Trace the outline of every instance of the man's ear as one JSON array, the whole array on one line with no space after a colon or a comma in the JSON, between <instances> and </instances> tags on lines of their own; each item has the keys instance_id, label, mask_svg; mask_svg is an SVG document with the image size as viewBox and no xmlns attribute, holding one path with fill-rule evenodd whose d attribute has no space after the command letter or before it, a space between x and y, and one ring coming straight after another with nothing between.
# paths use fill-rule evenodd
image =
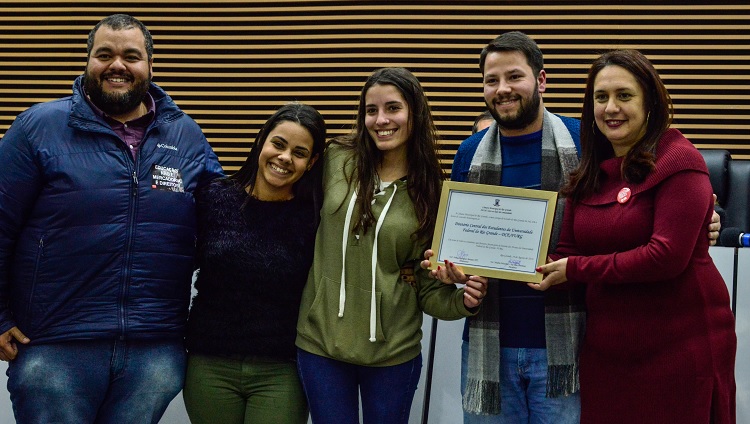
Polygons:
<instances>
[{"instance_id":1,"label":"man's ear","mask_svg":"<svg viewBox=\"0 0 750 424\"><path fill-rule=\"evenodd\" d=\"M545 70L541 70L537 78L538 88L539 93L544 93L546 90L546 74Z\"/></svg>"}]
</instances>

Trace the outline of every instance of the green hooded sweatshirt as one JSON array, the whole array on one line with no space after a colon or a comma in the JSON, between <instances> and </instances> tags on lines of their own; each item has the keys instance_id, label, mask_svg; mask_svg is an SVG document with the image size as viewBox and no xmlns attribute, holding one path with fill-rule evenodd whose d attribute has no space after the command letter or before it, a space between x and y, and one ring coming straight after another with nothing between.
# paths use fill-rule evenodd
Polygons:
<instances>
[{"instance_id":1,"label":"green hooded sweatshirt","mask_svg":"<svg viewBox=\"0 0 750 424\"><path fill-rule=\"evenodd\" d=\"M414 358L421 352L422 324L423 311L440 319L453 320L473 315L463 304L463 289L431 278L428 271L420 268L419 263L427 246L414 240L412 235L418 227L418 220L404 180L395 181L377 193L372 208L376 223L363 234L352 234L353 218L360 212L352 199L354 188L350 189L345 175L351 175L354 165L351 150L335 145L326 151L324 170L324 201L316 237L314 261L303 294L298 322L296 345L304 351L349 363L368 366L389 366L401 364ZM401 267L412 263L417 281L413 285L401 279Z\"/></svg>"}]
</instances>

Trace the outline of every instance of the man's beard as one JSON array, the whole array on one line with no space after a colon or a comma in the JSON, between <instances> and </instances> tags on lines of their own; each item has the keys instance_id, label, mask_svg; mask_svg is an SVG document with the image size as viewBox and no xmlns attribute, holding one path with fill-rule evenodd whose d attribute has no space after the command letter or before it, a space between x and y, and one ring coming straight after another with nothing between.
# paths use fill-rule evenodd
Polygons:
<instances>
[{"instance_id":1,"label":"man's beard","mask_svg":"<svg viewBox=\"0 0 750 424\"><path fill-rule=\"evenodd\" d=\"M108 115L113 116L123 115L136 109L144 99L150 86L151 78L141 80L135 79L132 87L126 93L107 93L103 91L102 84L103 80L113 74L102 74L100 80L89 74L87 69L84 78L84 88L91 101L101 110ZM127 78L134 78L129 75L117 75Z\"/></svg>"},{"instance_id":2,"label":"man's beard","mask_svg":"<svg viewBox=\"0 0 750 424\"><path fill-rule=\"evenodd\" d=\"M521 100L518 112L515 116L509 117L501 117L496 110L493 104L487 103L488 109L500 127L502 128L514 130L524 129L536 120L539 115L539 108L541 101L541 96L538 91L538 83L531 97L526 103L522 98Z\"/></svg>"}]
</instances>

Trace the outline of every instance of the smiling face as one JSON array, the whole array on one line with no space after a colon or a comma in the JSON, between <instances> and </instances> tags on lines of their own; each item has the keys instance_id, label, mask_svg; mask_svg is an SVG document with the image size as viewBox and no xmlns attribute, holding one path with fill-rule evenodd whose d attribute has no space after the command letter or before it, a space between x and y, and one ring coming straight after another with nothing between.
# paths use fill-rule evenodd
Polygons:
<instances>
[{"instance_id":1,"label":"smiling face","mask_svg":"<svg viewBox=\"0 0 750 424\"><path fill-rule=\"evenodd\" d=\"M500 126L503 135L521 135L530 133L541 129L542 121L542 106L540 93L544 92L546 88L546 74L544 70L535 75L524 54L518 51L501 51L488 54L485 60L483 82L485 102L490 112Z\"/></svg>"},{"instance_id":2,"label":"smiling face","mask_svg":"<svg viewBox=\"0 0 750 424\"><path fill-rule=\"evenodd\" d=\"M394 85L386 84L382 85L376 84L369 88L365 96L365 126L376 147L385 155L402 155L405 159L407 144L411 134L409 107L403 96Z\"/></svg>"},{"instance_id":3,"label":"smiling face","mask_svg":"<svg viewBox=\"0 0 750 424\"><path fill-rule=\"evenodd\" d=\"M147 55L144 36L140 29L134 28L118 30L102 25L95 34L94 41L85 71L84 87L92 102L103 111L115 119L122 120L134 119L139 107L148 90L151 79L152 69L152 62Z\"/></svg>"},{"instance_id":4,"label":"smiling face","mask_svg":"<svg viewBox=\"0 0 750 424\"><path fill-rule=\"evenodd\" d=\"M258 171L252 191L253 195L262 200L287 200L293 196L293 186L316 161L318 156L312 158L313 144L313 138L309 131L299 124L291 121L283 121L270 131L262 147L258 161Z\"/></svg>"},{"instance_id":5,"label":"smiling face","mask_svg":"<svg viewBox=\"0 0 750 424\"><path fill-rule=\"evenodd\" d=\"M595 78L593 89L594 118L598 128L611 143L616 156L623 156L646 134L647 120L647 114L643 89L632 74L624 68L616 65L611 65L602 68Z\"/></svg>"}]
</instances>

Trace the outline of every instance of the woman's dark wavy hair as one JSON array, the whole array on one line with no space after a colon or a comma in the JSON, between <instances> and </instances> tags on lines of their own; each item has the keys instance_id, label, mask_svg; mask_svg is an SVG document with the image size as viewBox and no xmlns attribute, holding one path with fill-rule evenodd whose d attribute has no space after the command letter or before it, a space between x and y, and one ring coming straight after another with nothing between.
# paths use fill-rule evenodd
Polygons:
<instances>
[{"instance_id":1,"label":"woman's dark wavy hair","mask_svg":"<svg viewBox=\"0 0 750 424\"><path fill-rule=\"evenodd\" d=\"M257 136L254 144L243 166L235 173L226 179L244 188L253 187L256 179L259 166L259 157L270 132L283 122L294 122L306 129L312 137L313 145L310 158L318 157L310 170L305 172L299 180L293 185L293 193L295 197L304 201L313 201L315 208L315 222L318 222L320 207L322 203L322 184L323 152L325 147L326 135L325 121L319 112L312 107L301 103L293 102L283 106L274 113L261 128Z\"/></svg>"},{"instance_id":2,"label":"woman's dark wavy hair","mask_svg":"<svg viewBox=\"0 0 750 424\"><path fill-rule=\"evenodd\" d=\"M389 67L375 70L366 81L361 91L355 125L351 134L332 141L354 150L355 170L347 177L350 187L355 184L358 195L357 205L361 213L356 217L353 232L366 232L375 222L371 206L378 180L377 168L384 157L370 136L365 124L366 110L366 95L369 89L376 85L392 85L400 92L409 108L409 125L411 133L407 141L407 190L414 205L419 225L412 237L419 241L429 243L433 235L442 182L444 175L437 156L437 148L438 138L427 98L419 81L409 70L398 67Z\"/></svg>"},{"instance_id":3,"label":"woman's dark wavy hair","mask_svg":"<svg viewBox=\"0 0 750 424\"><path fill-rule=\"evenodd\" d=\"M583 103L581 122L581 161L577 169L572 172L568 184L561 190L563 194L578 200L595 192L599 188L602 176L598 165L615 154L611 144L596 126L594 118L594 81L601 70L609 66L620 66L633 75L643 91L647 118L646 134L625 154L621 170L624 180L630 183L642 182L655 167L655 149L661 137L671 124L673 113L672 100L658 73L652 64L643 54L636 50L615 50L603 54L593 62L588 74Z\"/></svg>"}]
</instances>

